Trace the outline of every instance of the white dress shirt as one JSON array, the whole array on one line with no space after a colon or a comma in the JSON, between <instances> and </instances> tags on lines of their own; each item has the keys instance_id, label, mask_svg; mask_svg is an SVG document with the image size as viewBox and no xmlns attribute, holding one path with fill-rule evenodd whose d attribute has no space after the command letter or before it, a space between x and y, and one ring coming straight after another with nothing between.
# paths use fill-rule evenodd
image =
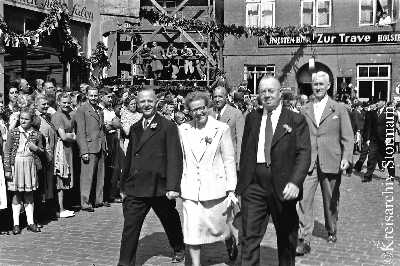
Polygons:
<instances>
[{"instance_id":1,"label":"white dress shirt","mask_svg":"<svg viewBox=\"0 0 400 266\"><path fill-rule=\"evenodd\" d=\"M319 126L322 115L327 103L328 99L328 95L324 95L326 96L320 101L313 104L315 120L317 124L318 128Z\"/></svg>"},{"instance_id":2,"label":"white dress shirt","mask_svg":"<svg viewBox=\"0 0 400 266\"><path fill-rule=\"evenodd\" d=\"M105 105L99 104L99 107L102 109L104 117L104 121L106 124L110 124L115 117L116 119L116 116L115 111L111 108L109 109L104 106ZM109 133L113 133L117 131L114 129L112 129L107 132Z\"/></svg>"},{"instance_id":3,"label":"white dress shirt","mask_svg":"<svg viewBox=\"0 0 400 266\"><path fill-rule=\"evenodd\" d=\"M265 156L264 148L265 144L265 129L266 125L267 115L265 112L262 117L259 134L258 146L257 153L257 163L266 163ZM273 132L274 133L278 123L282 108L282 103L281 103L272 111L271 120Z\"/></svg>"}]
</instances>

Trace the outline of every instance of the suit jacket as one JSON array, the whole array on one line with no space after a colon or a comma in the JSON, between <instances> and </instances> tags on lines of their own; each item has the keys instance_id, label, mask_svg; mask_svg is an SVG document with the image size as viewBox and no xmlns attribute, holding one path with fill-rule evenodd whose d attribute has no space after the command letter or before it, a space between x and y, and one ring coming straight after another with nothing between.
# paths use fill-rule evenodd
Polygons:
<instances>
[{"instance_id":1,"label":"suit jacket","mask_svg":"<svg viewBox=\"0 0 400 266\"><path fill-rule=\"evenodd\" d=\"M287 183L291 182L295 184L299 187L300 191L298 199L300 199L302 194L302 185L307 174L311 159L311 153L310 136L308 126L304 117L283 107L273 137L271 147L271 164L273 191L277 198L284 202L283 191ZM251 112L246 118L243 137L238 186L236 190L238 194L242 194L247 187L252 181L255 175L257 160L257 154L259 135L263 111L263 109L258 109Z\"/></svg>"},{"instance_id":2,"label":"suit jacket","mask_svg":"<svg viewBox=\"0 0 400 266\"><path fill-rule=\"evenodd\" d=\"M312 153L311 162L309 170L311 172L314 168L317 158L322 172L336 174L340 172L340 164L342 159L347 159L351 164L354 145L354 136L349 115L345 106L329 98L324 110L318 128L315 119L313 103L311 102L306 105L302 110L302 114L305 115L310 131Z\"/></svg>"},{"instance_id":3,"label":"suit jacket","mask_svg":"<svg viewBox=\"0 0 400 266\"><path fill-rule=\"evenodd\" d=\"M220 121L228 124L230 128L230 131L233 144L235 153L235 157L236 165L239 166L241 149L242 140L244 127L244 117L241 111L240 110L233 107L228 104L226 104L226 108L220 119Z\"/></svg>"},{"instance_id":4,"label":"suit jacket","mask_svg":"<svg viewBox=\"0 0 400 266\"><path fill-rule=\"evenodd\" d=\"M366 140L383 142L385 141L386 129L386 111L385 109L380 113L382 114L378 114L378 110L371 111L368 118L368 123L366 126Z\"/></svg>"},{"instance_id":5,"label":"suit jacket","mask_svg":"<svg viewBox=\"0 0 400 266\"><path fill-rule=\"evenodd\" d=\"M121 178L121 191L130 196L139 197L147 197L164 196L167 191L175 191L180 192L180 183L182 175L182 153L177 126L173 122L169 121L157 113L154 117L149 127L145 131L143 128L143 118L131 126L129 140L123 172Z\"/></svg>"},{"instance_id":6,"label":"suit jacket","mask_svg":"<svg viewBox=\"0 0 400 266\"><path fill-rule=\"evenodd\" d=\"M365 113L363 110L360 112L356 110L353 110L350 115L353 132L355 133L358 131L363 132L365 121Z\"/></svg>"},{"instance_id":7,"label":"suit jacket","mask_svg":"<svg viewBox=\"0 0 400 266\"><path fill-rule=\"evenodd\" d=\"M237 180L235 158L234 149L231 138L230 129L228 125L209 116L204 132L208 138L201 141L198 146L193 145L194 124L191 122L183 124L179 127L179 130L183 153L183 171L181 183L181 194L182 198L197 201L205 201L222 198L226 196L227 191L235 191Z\"/></svg>"},{"instance_id":8,"label":"suit jacket","mask_svg":"<svg viewBox=\"0 0 400 266\"><path fill-rule=\"evenodd\" d=\"M86 154L95 154L106 150L106 141L105 134L104 117L103 112L99 107L96 112L91 105L87 102L82 105L76 112L74 117L76 124L76 132L77 142L79 149L81 155Z\"/></svg>"}]
</instances>

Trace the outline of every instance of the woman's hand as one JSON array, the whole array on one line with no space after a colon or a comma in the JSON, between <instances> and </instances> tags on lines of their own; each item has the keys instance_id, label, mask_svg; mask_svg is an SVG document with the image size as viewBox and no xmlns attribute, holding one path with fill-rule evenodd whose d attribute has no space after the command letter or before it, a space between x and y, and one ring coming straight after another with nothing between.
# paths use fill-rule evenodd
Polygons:
<instances>
[{"instance_id":1,"label":"woman's hand","mask_svg":"<svg viewBox=\"0 0 400 266\"><path fill-rule=\"evenodd\" d=\"M39 150L39 147L33 143L32 142L28 142L27 145L28 148L33 152L35 152Z\"/></svg>"}]
</instances>

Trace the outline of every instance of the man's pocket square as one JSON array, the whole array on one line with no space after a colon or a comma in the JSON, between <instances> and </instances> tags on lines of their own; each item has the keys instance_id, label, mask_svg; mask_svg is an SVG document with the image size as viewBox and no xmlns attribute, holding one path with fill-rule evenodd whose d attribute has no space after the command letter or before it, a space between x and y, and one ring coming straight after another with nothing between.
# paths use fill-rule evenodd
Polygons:
<instances>
[{"instance_id":1,"label":"man's pocket square","mask_svg":"<svg viewBox=\"0 0 400 266\"><path fill-rule=\"evenodd\" d=\"M332 119L336 119L340 118L336 115L332 117Z\"/></svg>"}]
</instances>

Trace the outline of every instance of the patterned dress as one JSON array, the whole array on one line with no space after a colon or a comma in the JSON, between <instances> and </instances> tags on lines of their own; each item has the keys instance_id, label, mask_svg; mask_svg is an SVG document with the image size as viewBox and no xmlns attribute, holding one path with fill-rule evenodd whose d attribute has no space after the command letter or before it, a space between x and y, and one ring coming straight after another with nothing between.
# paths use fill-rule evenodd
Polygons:
<instances>
[{"instance_id":1,"label":"patterned dress","mask_svg":"<svg viewBox=\"0 0 400 266\"><path fill-rule=\"evenodd\" d=\"M67 190L73 188L73 150L73 144L69 142L64 142L58 135L56 143L54 159L54 173L57 179L57 190ZM65 133L72 133L74 129L72 120L70 114L66 114L61 111L57 111L52 117L52 122L56 130L60 129L64 129Z\"/></svg>"},{"instance_id":2,"label":"patterned dress","mask_svg":"<svg viewBox=\"0 0 400 266\"><path fill-rule=\"evenodd\" d=\"M37 168L35 162L35 158L33 153L28 147L28 139L31 134L32 136L33 129L25 131L20 125L15 131L19 131L19 138L14 161L14 165L11 166L12 181L8 181L8 190L12 191L29 192L37 190L38 186Z\"/></svg>"}]
</instances>

